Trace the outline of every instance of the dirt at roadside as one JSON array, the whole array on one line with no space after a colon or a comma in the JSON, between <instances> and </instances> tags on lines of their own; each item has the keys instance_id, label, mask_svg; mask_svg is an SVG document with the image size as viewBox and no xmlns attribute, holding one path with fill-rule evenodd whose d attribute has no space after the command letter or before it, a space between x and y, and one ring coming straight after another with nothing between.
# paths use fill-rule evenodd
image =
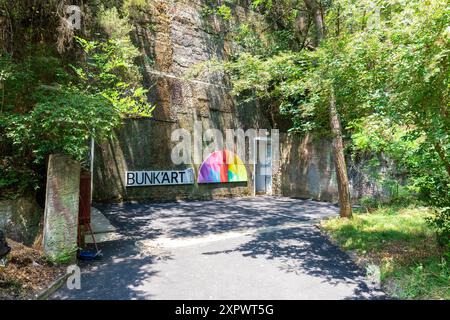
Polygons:
<instances>
[{"instance_id":1,"label":"dirt at roadside","mask_svg":"<svg viewBox=\"0 0 450 320\"><path fill-rule=\"evenodd\" d=\"M36 295L49 286L54 281L65 273L66 266L57 266L51 263L45 256L42 251L31 248L11 240L7 239L8 244L12 249L8 257L8 264L4 267L0 266L0 300L17 299L34 299Z\"/></svg>"}]
</instances>

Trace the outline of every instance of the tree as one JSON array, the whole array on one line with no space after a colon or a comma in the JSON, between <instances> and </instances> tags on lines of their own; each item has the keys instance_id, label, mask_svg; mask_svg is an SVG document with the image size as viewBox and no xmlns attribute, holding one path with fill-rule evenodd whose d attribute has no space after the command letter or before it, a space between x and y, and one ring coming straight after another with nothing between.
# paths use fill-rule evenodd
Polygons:
<instances>
[{"instance_id":1,"label":"tree","mask_svg":"<svg viewBox=\"0 0 450 320\"><path fill-rule=\"evenodd\" d=\"M67 30L67 24L63 14L64 0L38 1L23 0L15 2L0 0L0 37L3 41L0 45L0 145L2 150L0 158L0 198L8 198L35 191L44 184L45 168L45 157L52 153L61 152L80 161L86 161L89 137L98 141L110 137L125 117L151 117L154 106L147 102L146 90L142 87L142 76L136 62L139 52L131 40L130 33L133 29L129 20L135 18L147 1L139 0L128 0L115 5L104 0L90 5L92 15L84 17L82 30L65 32L61 38L61 23ZM90 39L74 37L74 32ZM81 0L72 4L83 4ZM102 4L108 5L106 10Z\"/></svg>"},{"instance_id":2,"label":"tree","mask_svg":"<svg viewBox=\"0 0 450 320\"><path fill-rule=\"evenodd\" d=\"M330 126L332 134L333 144L333 151L336 173L338 187L340 211L340 217L349 218L352 216L352 210L347 170L344 152L344 146L342 138L342 128L339 116L333 83L331 83L328 89L329 99L329 108ZM320 44L325 37L325 25L323 19L323 14L317 1L318 0L304 0L305 5L311 13L314 18L315 27L316 31L315 42L318 47Z\"/></svg>"},{"instance_id":3,"label":"tree","mask_svg":"<svg viewBox=\"0 0 450 320\"><path fill-rule=\"evenodd\" d=\"M316 34L315 37L315 44L317 48L319 46L321 41L325 38L325 25L323 19L323 13L319 4L316 0L304 0L304 3L306 7L312 16L314 21Z\"/></svg>"},{"instance_id":4,"label":"tree","mask_svg":"<svg viewBox=\"0 0 450 320\"><path fill-rule=\"evenodd\" d=\"M280 101L281 108L294 110L294 128L296 124L307 131L317 127L317 119L311 120L319 114L324 115L322 107L324 104L328 105L327 110L328 125L331 131L333 142L333 151L339 195L340 217L352 217L352 210L344 149L342 127L339 115L338 101L335 96L335 82L333 78L334 73L329 71L327 49L334 48L329 46L325 50L321 50L322 42L326 40L326 26L323 16L322 6L318 0L295 1L294 5L289 1L254 1L254 5L265 5L266 14L279 10L276 6L288 6L293 9L298 8L308 11L309 15L315 26L313 35L305 35L312 38L312 44L305 46L295 46L300 49L291 54L277 53L271 57L252 56L244 54L237 58L237 63L227 64L228 68L234 75L232 79L235 85L234 92L241 93L255 88L260 98L274 98ZM306 47L313 51L319 51L319 54L313 54L304 53ZM283 69L287 72L279 72ZM291 19L292 14L287 18Z\"/></svg>"},{"instance_id":5,"label":"tree","mask_svg":"<svg viewBox=\"0 0 450 320\"><path fill-rule=\"evenodd\" d=\"M337 109L335 96L333 87L330 87L330 106L329 110L330 116L330 120L333 142L333 150L336 172L339 196L340 214L341 217L348 218L352 216L352 211L350 195L348 175L347 174L347 170L344 153L344 147L342 137L342 129Z\"/></svg>"},{"instance_id":6,"label":"tree","mask_svg":"<svg viewBox=\"0 0 450 320\"><path fill-rule=\"evenodd\" d=\"M295 24L307 11L308 23L313 22L314 28L308 28L303 40L293 37L306 45L285 47L268 42L267 49L260 48L239 54L228 66L234 86L234 92L241 95L255 96L267 104L279 104L280 112L290 116L293 121L292 131L321 131L326 127L332 135L342 216L351 216L351 210L342 138L351 136L373 138L375 133L381 135L377 140L385 138L382 130L387 130L394 136L401 136L405 142L396 141L392 146L373 150L378 152L395 151L389 155L396 159L398 165L408 169L411 186L434 206L442 207L449 203L450 151L449 70L450 34L448 1L442 0L419 1L387 0L377 2L378 8L369 0L356 1L340 0L328 1L310 0L296 1L274 0L253 1L253 8L269 17L269 23L275 24L274 32L279 33L282 26L292 33L296 32ZM353 149L358 148L357 139L353 139ZM416 146L408 150L401 148L412 145ZM374 128L373 132L367 132L367 127Z\"/></svg>"}]
</instances>

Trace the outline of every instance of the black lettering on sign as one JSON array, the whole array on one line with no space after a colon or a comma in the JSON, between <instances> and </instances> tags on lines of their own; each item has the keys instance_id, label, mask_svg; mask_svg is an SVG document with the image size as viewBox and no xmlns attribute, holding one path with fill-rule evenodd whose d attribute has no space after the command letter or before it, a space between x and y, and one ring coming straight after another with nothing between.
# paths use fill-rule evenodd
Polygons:
<instances>
[{"instance_id":1,"label":"black lettering on sign","mask_svg":"<svg viewBox=\"0 0 450 320\"><path fill-rule=\"evenodd\" d=\"M130 171L125 173L126 186L141 186L164 185L191 184L193 184L193 174L192 169L189 169L181 171Z\"/></svg>"},{"instance_id":2,"label":"black lettering on sign","mask_svg":"<svg viewBox=\"0 0 450 320\"><path fill-rule=\"evenodd\" d=\"M133 185L135 182L134 173L132 172L128 172L127 175L127 185Z\"/></svg>"},{"instance_id":3,"label":"black lettering on sign","mask_svg":"<svg viewBox=\"0 0 450 320\"><path fill-rule=\"evenodd\" d=\"M184 171L180 171L179 173L181 177L181 183L184 183L184 176L185 172Z\"/></svg>"},{"instance_id":4,"label":"black lettering on sign","mask_svg":"<svg viewBox=\"0 0 450 320\"><path fill-rule=\"evenodd\" d=\"M171 183L178 183L178 173L176 172L172 172L171 175Z\"/></svg>"},{"instance_id":5,"label":"black lettering on sign","mask_svg":"<svg viewBox=\"0 0 450 320\"><path fill-rule=\"evenodd\" d=\"M154 173L154 179L155 183L156 183L160 184L161 182L159 179L160 172L156 172L158 173Z\"/></svg>"},{"instance_id":6,"label":"black lettering on sign","mask_svg":"<svg viewBox=\"0 0 450 320\"><path fill-rule=\"evenodd\" d=\"M141 177L140 181L139 178L139 173L140 172L136 173L136 184L141 185L144 183L144 175L142 171L140 175Z\"/></svg>"},{"instance_id":7,"label":"black lettering on sign","mask_svg":"<svg viewBox=\"0 0 450 320\"><path fill-rule=\"evenodd\" d=\"M145 176L145 183L146 185L150 184L153 184L153 180L149 174L148 172L144 172Z\"/></svg>"},{"instance_id":8,"label":"black lettering on sign","mask_svg":"<svg viewBox=\"0 0 450 320\"><path fill-rule=\"evenodd\" d=\"M162 182L163 183L165 182L170 183L170 181L169 176L167 172L164 172Z\"/></svg>"}]
</instances>

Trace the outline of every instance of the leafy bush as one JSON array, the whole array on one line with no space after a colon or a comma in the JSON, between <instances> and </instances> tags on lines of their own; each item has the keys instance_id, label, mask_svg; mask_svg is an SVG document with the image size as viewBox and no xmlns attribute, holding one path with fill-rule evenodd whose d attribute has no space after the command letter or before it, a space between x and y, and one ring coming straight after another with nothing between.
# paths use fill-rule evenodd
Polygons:
<instances>
[{"instance_id":1,"label":"leafy bush","mask_svg":"<svg viewBox=\"0 0 450 320\"><path fill-rule=\"evenodd\" d=\"M42 30L29 29L29 44L15 52L14 56L1 52L0 61L0 197L12 197L37 188L42 184L45 175L44 160L49 153L64 153L82 162L87 156L89 138L92 137L98 141L110 136L114 128L119 126L123 117L150 117L154 107L147 102L146 90L142 86L142 77L139 69L135 63L140 51L133 44L129 34L132 29L129 16L134 13L139 14L146 4L146 0L127 0L120 7L112 5L107 10L100 4L93 5L95 18L86 22L93 29L97 42L76 38L87 55L77 55L73 52L67 52L64 57L57 52L55 43L49 43L39 36L39 41L34 41L33 35L40 34ZM82 58L69 65L66 60L69 55ZM21 12L22 20L28 20L27 15L34 16L34 12Z\"/></svg>"},{"instance_id":2,"label":"leafy bush","mask_svg":"<svg viewBox=\"0 0 450 320\"><path fill-rule=\"evenodd\" d=\"M231 18L231 9L227 5L223 4L217 8L217 12L219 16L221 16L224 20L229 21Z\"/></svg>"},{"instance_id":3,"label":"leafy bush","mask_svg":"<svg viewBox=\"0 0 450 320\"><path fill-rule=\"evenodd\" d=\"M132 61L138 56L137 49L124 44L123 40L109 40L105 42L94 41L90 41L80 38L76 39L88 56L88 61L77 66L71 66L78 76L79 87L93 94L98 94L109 100L116 111L128 117L151 117L154 106L147 102L146 90L140 84L142 80L139 71Z\"/></svg>"},{"instance_id":4,"label":"leafy bush","mask_svg":"<svg viewBox=\"0 0 450 320\"><path fill-rule=\"evenodd\" d=\"M129 37L129 34L133 28L131 24L129 23L127 19L121 17L116 7L113 7L109 9L106 9L101 5L98 15L98 22L102 29L107 34L110 39L124 39Z\"/></svg>"},{"instance_id":5,"label":"leafy bush","mask_svg":"<svg viewBox=\"0 0 450 320\"><path fill-rule=\"evenodd\" d=\"M100 140L110 135L112 131L120 122L120 114L112 110L110 102L103 97L85 93L73 88L41 88L35 95L39 95L38 102L30 112L25 114L11 114L7 120L6 135L21 152L31 149L36 163L43 161L46 155L53 153L63 153L71 156L75 159L81 161L85 158L88 148L87 140L91 137Z\"/></svg>"},{"instance_id":6,"label":"leafy bush","mask_svg":"<svg viewBox=\"0 0 450 320\"><path fill-rule=\"evenodd\" d=\"M374 1L356 1L336 0L326 4L323 8L326 37L312 51L298 50L293 46L288 50L272 52L268 50L268 56L251 49L238 55L226 66L231 75L234 93L248 96L276 106L294 122L291 131L323 133L329 126L324 122L329 118L328 108L331 91L335 97L339 116L347 136L352 136L355 150L383 154L396 162L395 168L383 177L382 185L400 200L404 196L417 195L430 206L438 209L435 221L439 234L445 234L448 216L441 209L450 207L450 119L448 109L450 102L449 69L450 63L450 13L447 0L377 1L378 14L374 9ZM300 2L278 2L255 0L252 4L264 14L276 19L273 25L282 30L299 17L291 6ZM407 189L401 189L395 180L400 177L408 181ZM244 27L241 31L242 39L252 34Z\"/></svg>"},{"instance_id":7,"label":"leafy bush","mask_svg":"<svg viewBox=\"0 0 450 320\"><path fill-rule=\"evenodd\" d=\"M450 297L450 292L448 289L448 284L450 276L449 260L444 258L438 259L434 258L422 262L407 268L401 269L394 273L393 277L400 287L401 288L395 288L393 294L401 299L441 299L448 300Z\"/></svg>"},{"instance_id":8,"label":"leafy bush","mask_svg":"<svg viewBox=\"0 0 450 320\"><path fill-rule=\"evenodd\" d=\"M39 181L39 177L37 173L30 168L20 162L20 159L17 160L12 157L3 157L0 161L0 199L4 198L7 199L15 199L18 195L33 191L37 188Z\"/></svg>"},{"instance_id":9,"label":"leafy bush","mask_svg":"<svg viewBox=\"0 0 450 320\"><path fill-rule=\"evenodd\" d=\"M447 249L448 258L450 259L450 208L444 208L435 210L435 215L427 220L432 225L433 225L437 233L439 243Z\"/></svg>"},{"instance_id":10,"label":"leafy bush","mask_svg":"<svg viewBox=\"0 0 450 320\"><path fill-rule=\"evenodd\" d=\"M147 1L149 0L124 0L123 5L122 7L125 14L127 16L129 20L134 21L138 21L141 25L145 25L151 29L153 25L146 20L146 15L147 15L150 7Z\"/></svg>"},{"instance_id":11,"label":"leafy bush","mask_svg":"<svg viewBox=\"0 0 450 320\"><path fill-rule=\"evenodd\" d=\"M380 266L382 285L386 292L394 297L403 298L426 299L450 299L449 282L449 270L450 257L442 254L442 250L436 242L433 228L427 223L431 213L429 209L418 207L400 208L395 206L379 207L379 208L369 214L355 214L354 219L340 219L336 218L323 221L321 225L343 249L353 251L362 261Z\"/></svg>"}]
</instances>

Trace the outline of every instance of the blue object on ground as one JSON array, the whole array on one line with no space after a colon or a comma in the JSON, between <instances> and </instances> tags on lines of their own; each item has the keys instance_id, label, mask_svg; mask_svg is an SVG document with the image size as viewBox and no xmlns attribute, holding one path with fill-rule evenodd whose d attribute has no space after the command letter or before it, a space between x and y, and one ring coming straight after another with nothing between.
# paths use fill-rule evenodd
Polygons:
<instances>
[{"instance_id":1,"label":"blue object on ground","mask_svg":"<svg viewBox=\"0 0 450 320\"><path fill-rule=\"evenodd\" d=\"M81 250L78 254L78 259L83 260L94 260L99 259L103 256L102 255L101 251L96 252L96 253L91 251L85 250Z\"/></svg>"}]
</instances>

